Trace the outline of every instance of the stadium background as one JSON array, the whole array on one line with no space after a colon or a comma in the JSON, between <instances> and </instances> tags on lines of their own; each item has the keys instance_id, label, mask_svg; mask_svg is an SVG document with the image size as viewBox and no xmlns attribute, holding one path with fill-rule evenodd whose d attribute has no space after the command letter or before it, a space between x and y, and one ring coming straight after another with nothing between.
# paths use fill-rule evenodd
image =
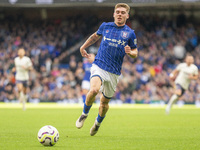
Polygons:
<instances>
[{"instance_id":1,"label":"stadium background","mask_svg":"<svg viewBox=\"0 0 200 150\"><path fill-rule=\"evenodd\" d=\"M29 102L48 102L71 103L77 103L81 101L81 82L85 72L82 68L82 58L79 51L80 46L90 34L96 31L101 23L105 21L113 21L113 8L116 3L121 1L103 0L53 0L1 0L0 5L0 102L16 102L18 93L16 89L14 76L11 70L14 64L13 60L16 56L18 47L22 46L26 49L26 53L31 59L34 65L34 70L30 75ZM184 56L188 52L192 53L195 58L195 63L200 69L200 28L199 24L200 4L199 0L170 0L125 0L131 7L130 18L126 24L135 30L138 41L139 57L133 60L125 56L122 72L122 77L118 85L116 93L111 103L154 103L165 104L169 99L173 91L173 83L169 80L168 75L176 65L184 60ZM192 82L189 89L181 99L180 103L199 104L200 98L200 80ZM97 52L100 41L88 49L89 52Z\"/></svg>"}]
</instances>

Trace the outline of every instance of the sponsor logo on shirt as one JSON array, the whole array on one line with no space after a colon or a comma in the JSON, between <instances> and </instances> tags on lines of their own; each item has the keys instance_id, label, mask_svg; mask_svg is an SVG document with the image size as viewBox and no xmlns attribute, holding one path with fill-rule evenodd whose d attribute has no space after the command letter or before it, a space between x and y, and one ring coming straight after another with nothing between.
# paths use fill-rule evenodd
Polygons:
<instances>
[{"instance_id":1,"label":"sponsor logo on shirt","mask_svg":"<svg viewBox=\"0 0 200 150\"><path fill-rule=\"evenodd\" d=\"M126 41L119 40L115 39L107 38L104 36L103 38L104 42L105 40L110 41L109 44L111 46L118 47L118 45L120 45L125 46L126 42Z\"/></svg>"}]
</instances>

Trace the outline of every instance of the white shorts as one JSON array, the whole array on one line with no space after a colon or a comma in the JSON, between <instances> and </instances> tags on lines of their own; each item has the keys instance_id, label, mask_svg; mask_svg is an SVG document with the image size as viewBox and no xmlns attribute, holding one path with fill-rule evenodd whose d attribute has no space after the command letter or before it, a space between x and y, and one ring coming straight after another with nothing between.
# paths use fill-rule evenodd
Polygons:
<instances>
[{"instance_id":1,"label":"white shorts","mask_svg":"<svg viewBox=\"0 0 200 150\"><path fill-rule=\"evenodd\" d=\"M84 89L89 90L90 88L90 81L84 80L82 82L81 88Z\"/></svg>"},{"instance_id":2,"label":"white shorts","mask_svg":"<svg viewBox=\"0 0 200 150\"><path fill-rule=\"evenodd\" d=\"M95 76L101 77L100 78L102 82L102 85L100 89L100 90L104 96L105 97L109 99L111 99L113 96L116 90L117 84L119 80L118 81L119 75L114 74L106 71L98 67L97 65L93 64L91 68L91 74L90 78L94 77Z\"/></svg>"}]
</instances>

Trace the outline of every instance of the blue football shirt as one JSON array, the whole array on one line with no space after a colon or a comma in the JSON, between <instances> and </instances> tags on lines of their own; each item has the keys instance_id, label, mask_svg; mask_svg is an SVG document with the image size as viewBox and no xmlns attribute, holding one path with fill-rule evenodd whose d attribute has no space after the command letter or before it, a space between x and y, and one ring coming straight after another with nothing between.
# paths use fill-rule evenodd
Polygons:
<instances>
[{"instance_id":1,"label":"blue football shirt","mask_svg":"<svg viewBox=\"0 0 200 150\"><path fill-rule=\"evenodd\" d=\"M134 31L126 25L119 27L113 22L104 23L106 22L102 23L97 32L97 35L101 35L102 36L102 40L97 54L95 58L94 64L95 64L101 68L102 69L114 74L120 75L121 73L121 69L123 61L123 59L126 53L124 47L127 45L131 47L131 49L133 49L137 48L137 42L136 37Z\"/></svg>"}]
</instances>

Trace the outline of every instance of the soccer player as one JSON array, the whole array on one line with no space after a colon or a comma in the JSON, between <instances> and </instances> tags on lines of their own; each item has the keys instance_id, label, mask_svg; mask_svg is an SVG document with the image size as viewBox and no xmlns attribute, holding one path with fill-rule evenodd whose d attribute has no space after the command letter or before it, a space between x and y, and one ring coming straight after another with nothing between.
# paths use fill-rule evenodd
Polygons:
<instances>
[{"instance_id":1,"label":"soccer player","mask_svg":"<svg viewBox=\"0 0 200 150\"><path fill-rule=\"evenodd\" d=\"M197 80L198 78L198 70L197 66L192 63L194 63L194 59L192 55L187 55L185 59L185 63L181 63L177 66L175 70L173 70L171 74L169 76L171 80L175 80L175 90L173 95L172 95L166 108L166 113L169 114L172 106L179 98L180 97L184 94L185 90L187 90L189 87L189 83L190 85L191 80Z\"/></svg>"},{"instance_id":2,"label":"soccer player","mask_svg":"<svg viewBox=\"0 0 200 150\"><path fill-rule=\"evenodd\" d=\"M23 110L27 109L25 108L25 104L27 100L27 90L26 92L28 83L29 75L29 70L32 70L32 63L29 57L25 56L25 50L22 48L21 47L18 51L18 58L17 56L14 60L15 66L13 69L13 72L16 72L16 75L15 75L17 87L19 94L19 100L23 105Z\"/></svg>"},{"instance_id":3,"label":"soccer player","mask_svg":"<svg viewBox=\"0 0 200 150\"><path fill-rule=\"evenodd\" d=\"M83 65L83 66L85 73L82 83L81 87L82 89L82 96L83 102L84 104L86 99L86 95L89 91L90 87L90 74L91 76L90 70L95 57L95 56L94 54L90 54L90 56L87 60L87 58L84 58Z\"/></svg>"},{"instance_id":4,"label":"soccer player","mask_svg":"<svg viewBox=\"0 0 200 150\"><path fill-rule=\"evenodd\" d=\"M93 33L80 48L80 52L82 56L87 58L91 57L85 49L94 43L102 36L102 40L98 51L92 66L91 70L90 89L86 96L86 101L84 105L82 114L76 122L76 127L80 129L83 125L88 115L90 109L92 105L95 100L95 96L98 94L99 90L102 92L100 99L100 103L98 116L95 120L94 124L90 130L90 135L93 136L96 134L109 108L109 102L112 96L114 95L118 81L119 75L121 74L121 70L123 59L126 54L133 58L136 58L138 53L137 46L137 42L135 34L133 30L126 25L126 21L129 17L129 12L130 8L127 4L123 3L119 3L115 5L113 17L114 17L114 22L102 23L97 32Z\"/></svg>"}]
</instances>

